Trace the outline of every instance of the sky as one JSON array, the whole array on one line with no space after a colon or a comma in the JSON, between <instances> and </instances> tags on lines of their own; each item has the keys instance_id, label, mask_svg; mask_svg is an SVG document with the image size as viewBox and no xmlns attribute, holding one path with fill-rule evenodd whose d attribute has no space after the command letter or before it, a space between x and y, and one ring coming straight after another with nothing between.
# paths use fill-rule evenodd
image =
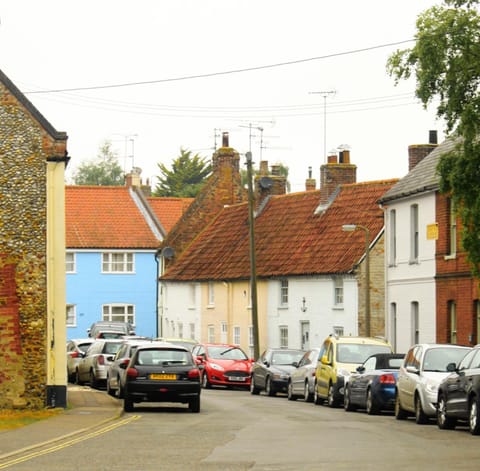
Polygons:
<instances>
[{"instance_id":1,"label":"sky","mask_svg":"<svg viewBox=\"0 0 480 471\"><path fill-rule=\"evenodd\" d=\"M291 191L303 191L310 166L318 187L321 165L326 162L326 155L347 145L360 182L403 177L408 171L408 145L428 143L429 130L438 130L439 142L443 140L444 123L436 119L435 104L425 108L414 96L415 79L396 84L385 68L389 56L398 49L412 48L417 15L440 1L416 0L134 0L1 0L0 5L0 68L56 129L67 133L70 159L65 178L70 184L78 165L95 159L103 142L110 141L123 169L142 168L141 178L155 187L160 162L170 167L182 148L209 159L222 142L221 133L229 132L229 144L239 152L244 166L246 152L251 150L255 167L263 160L288 166Z\"/></svg>"}]
</instances>

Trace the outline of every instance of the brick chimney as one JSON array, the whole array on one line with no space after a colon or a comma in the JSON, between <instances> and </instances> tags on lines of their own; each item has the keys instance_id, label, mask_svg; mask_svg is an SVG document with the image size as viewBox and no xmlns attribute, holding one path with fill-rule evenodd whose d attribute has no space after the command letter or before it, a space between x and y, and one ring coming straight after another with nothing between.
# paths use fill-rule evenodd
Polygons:
<instances>
[{"instance_id":1,"label":"brick chimney","mask_svg":"<svg viewBox=\"0 0 480 471\"><path fill-rule=\"evenodd\" d=\"M344 147L338 154L330 154L327 159L327 164L322 165L320 169L320 188L321 192L320 201L321 204L326 204L339 185L351 183L356 183L356 165L350 164L350 151Z\"/></svg>"},{"instance_id":2,"label":"brick chimney","mask_svg":"<svg viewBox=\"0 0 480 471\"><path fill-rule=\"evenodd\" d=\"M408 168L409 172L411 170L428 155L430 154L430 152L438 146L437 137L437 131L431 130L429 133L429 144L410 145L408 148L408 157L409 163Z\"/></svg>"},{"instance_id":3,"label":"brick chimney","mask_svg":"<svg viewBox=\"0 0 480 471\"><path fill-rule=\"evenodd\" d=\"M271 174L268 170L268 161L260 161L260 167L259 174L254 177L254 195L256 208L258 208L265 199L267 197L271 195L282 195L286 193L286 177L280 174L280 165L271 165Z\"/></svg>"},{"instance_id":4,"label":"brick chimney","mask_svg":"<svg viewBox=\"0 0 480 471\"><path fill-rule=\"evenodd\" d=\"M312 167L308 167L308 177L305 182L305 191L312 191L316 189L316 181L313 177L312 179Z\"/></svg>"},{"instance_id":5,"label":"brick chimney","mask_svg":"<svg viewBox=\"0 0 480 471\"><path fill-rule=\"evenodd\" d=\"M138 187L140 187L141 183L141 179L140 177L142 170L138 167L133 167L131 171L125 177L125 182L127 187L129 188L133 186Z\"/></svg>"}]
</instances>

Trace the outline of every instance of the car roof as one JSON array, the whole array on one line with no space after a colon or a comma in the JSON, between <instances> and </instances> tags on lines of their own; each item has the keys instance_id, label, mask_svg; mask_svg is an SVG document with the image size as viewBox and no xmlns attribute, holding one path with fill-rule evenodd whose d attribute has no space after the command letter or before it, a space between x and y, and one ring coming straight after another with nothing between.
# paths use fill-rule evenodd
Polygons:
<instances>
[{"instance_id":1,"label":"car roof","mask_svg":"<svg viewBox=\"0 0 480 471\"><path fill-rule=\"evenodd\" d=\"M340 336L330 335L329 338L330 339L337 343L346 344L357 344L380 345L385 345L389 346L390 344L386 339L378 337L373 337L351 336Z\"/></svg>"},{"instance_id":2,"label":"car roof","mask_svg":"<svg viewBox=\"0 0 480 471\"><path fill-rule=\"evenodd\" d=\"M462 345L451 344L433 343L421 343L410 346L410 349L416 347L422 347L425 349L436 348L440 347L453 348L461 348L470 349L473 347Z\"/></svg>"},{"instance_id":3,"label":"car roof","mask_svg":"<svg viewBox=\"0 0 480 471\"><path fill-rule=\"evenodd\" d=\"M141 350L146 350L154 348L159 349L173 349L177 350L190 352L191 351L187 348L180 345L166 342L156 341L152 341L154 342L148 342L142 343L138 345L137 352Z\"/></svg>"}]
</instances>

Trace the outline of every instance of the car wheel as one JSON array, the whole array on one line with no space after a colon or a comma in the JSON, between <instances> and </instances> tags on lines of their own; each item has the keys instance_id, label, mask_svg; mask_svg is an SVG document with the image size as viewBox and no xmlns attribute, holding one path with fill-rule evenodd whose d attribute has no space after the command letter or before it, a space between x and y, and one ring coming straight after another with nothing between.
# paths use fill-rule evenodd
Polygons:
<instances>
[{"instance_id":1,"label":"car wheel","mask_svg":"<svg viewBox=\"0 0 480 471\"><path fill-rule=\"evenodd\" d=\"M401 404L397 393L395 401L395 408L394 412L396 420L403 420L407 419L408 415L408 414L401 406Z\"/></svg>"},{"instance_id":2,"label":"car wheel","mask_svg":"<svg viewBox=\"0 0 480 471\"><path fill-rule=\"evenodd\" d=\"M374 401L372 394L371 388L368 388L367 392L366 405L366 411L368 415L373 415L377 414L379 410Z\"/></svg>"},{"instance_id":3,"label":"car wheel","mask_svg":"<svg viewBox=\"0 0 480 471\"><path fill-rule=\"evenodd\" d=\"M80 376L78 369L76 369L75 374L75 384L79 385L83 385L83 381L81 381Z\"/></svg>"},{"instance_id":4,"label":"car wheel","mask_svg":"<svg viewBox=\"0 0 480 471\"><path fill-rule=\"evenodd\" d=\"M189 401L189 409L192 411L190 412L196 413L200 412L200 398L199 396Z\"/></svg>"},{"instance_id":5,"label":"car wheel","mask_svg":"<svg viewBox=\"0 0 480 471\"><path fill-rule=\"evenodd\" d=\"M315 382L314 391L314 404L316 405L320 405L323 403L323 399L319 396L317 389L317 385Z\"/></svg>"},{"instance_id":6,"label":"car wheel","mask_svg":"<svg viewBox=\"0 0 480 471\"><path fill-rule=\"evenodd\" d=\"M260 393L260 389L256 386L254 381L254 377L252 374L250 385L250 391L252 395L257 395Z\"/></svg>"},{"instance_id":7,"label":"car wheel","mask_svg":"<svg viewBox=\"0 0 480 471\"><path fill-rule=\"evenodd\" d=\"M330 383L328 390L327 403L329 407L334 408L338 406L338 401L335 397L335 392L334 387L332 383Z\"/></svg>"},{"instance_id":8,"label":"car wheel","mask_svg":"<svg viewBox=\"0 0 480 471\"><path fill-rule=\"evenodd\" d=\"M211 388L211 384L208 378L208 375L206 371L204 371L202 378L202 387L206 389L210 389Z\"/></svg>"},{"instance_id":9,"label":"car wheel","mask_svg":"<svg viewBox=\"0 0 480 471\"><path fill-rule=\"evenodd\" d=\"M98 387L98 383L95 377L93 370L91 370L90 373L90 380L89 378L90 386L93 388L97 389Z\"/></svg>"},{"instance_id":10,"label":"car wheel","mask_svg":"<svg viewBox=\"0 0 480 471\"><path fill-rule=\"evenodd\" d=\"M312 402L313 400L313 395L310 393L308 379L306 382L305 380L304 391L304 401L307 402Z\"/></svg>"},{"instance_id":11,"label":"car wheel","mask_svg":"<svg viewBox=\"0 0 480 471\"><path fill-rule=\"evenodd\" d=\"M447 412L446 402L443 396L440 396L438 401L437 416L437 424L440 429L454 429L456 424L456 420L448 417Z\"/></svg>"},{"instance_id":12,"label":"car wheel","mask_svg":"<svg viewBox=\"0 0 480 471\"><path fill-rule=\"evenodd\" d=\"M265 391L268 396L275 396L276 394L275 390L273 388L270 377L267 377L265 387Z\"/></svg>"},{"instance_id":13,"label":"car wheel","mask_svg":"<svg viewBox=\"0 0 480 471\"><path fill-rule=\"evenodd\" d=\"M346 388L345 386L344 399L344 410L347 411L353 411L357 409L352 405L350 398L350 393L348 385Z\"/></svg>"},{"instance_id":14,"label":"car wheel","mask_svg":"<svg viewBox=\"0 0 480 471\"><path fill-rule=\"evenodd\" d=\"M127 412L133 412L134 408L134 404L132 399L127 395L125 395L124 400L124 411Z\"/></svg>"},{"instance_id":15,"label":"car wheel","mask_svg":"<svg viewBox=\"0 0 480 471\"><path fill-rule=\"evenodd\" d=\"M293 392L293 386L291 381L289 381L288 384L287 392L287 396L288 400L292 401L297 399Z\"/></svg>"},{"instance_id":16,"label":"car wheel","mask_svg":"<svg viewBox=\"0 0 480 471\"><path fill-rule=\"evenodd\" d=\"M480 410L478 400L475 396L471 398L469 405L469 430L472 435L480 435Z\"/></svg>"},{"instance_id":17,"label":"car wheel","mask_svg":"<svg viewBox=\"0 0 480 471\"><path fill-rule=\"evenodd\" d=\"M423 410L421 402L420 397L417 395L415 399L415 420L416 424L422 425L427 423L428 419Z\"/></svg>"}]
</instances>

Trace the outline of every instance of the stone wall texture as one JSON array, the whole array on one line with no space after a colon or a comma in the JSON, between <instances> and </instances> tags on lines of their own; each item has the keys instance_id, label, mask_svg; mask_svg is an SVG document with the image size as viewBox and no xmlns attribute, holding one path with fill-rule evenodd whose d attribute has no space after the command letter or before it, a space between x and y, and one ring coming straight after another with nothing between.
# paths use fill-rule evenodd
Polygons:
<instances>
[{"instance_id":1,"label":"stone wall texture","mask_svg":"<svg viewBox=\"0 0 480 471\"><path fill-rule=\"evenodd\" d=\"M46 159L58 145L29 111L5 85L0 82L0 371L0 408L39 408L45 406L46 396L47 340L46 229L47 225L46 204Z\"/></svg>"}]
</instances>

